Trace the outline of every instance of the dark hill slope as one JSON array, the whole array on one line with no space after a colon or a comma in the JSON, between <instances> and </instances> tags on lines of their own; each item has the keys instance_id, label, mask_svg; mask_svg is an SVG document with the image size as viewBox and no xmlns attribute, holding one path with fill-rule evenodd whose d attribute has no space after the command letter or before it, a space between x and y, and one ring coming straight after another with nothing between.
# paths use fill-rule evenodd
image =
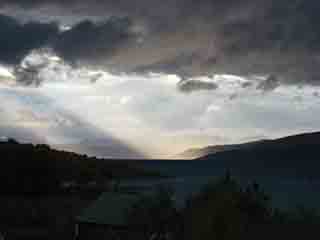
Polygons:
<instances>
[{"instance_id":1,"label":"dark hill slope","mask_svg":"<svg viewBox=\"0 0 320 240\"><path fill-rule=\"evenodd\" d=\"M301 179L315 179L320 180L320 132L316 133L309 133L272 140L267 140L237 145L238 147L229 149L225 148L222 150L194 160L178 160L162 161L158 160L148 161L142 161L142 165L147 168L153 170L158 170L167 175L176 176L216 176L223 175L227 169L230 169L232 175L242 176L250 178L267 176L268 177Z\"/></svg>"},{"instance_id":2,"label":"dark hill slope","mask_svg":"<svg viewBox=\"0 0 320 240\"><path fill-rule=\"evenodd\" d=\"M262 140L260 141L250 142L238 144L222 145L216 145L208 146L201 148L195 148L189 149L175 156L175 158L182 159L194 159L202 157L211 154L215 154L215 153L227 151L240 149L247 148L263 143L267 142L269 140Z\"/></svg>"},{"instance_id":3,"label":"dark hill slope","mask_svg":"<svg viewBox=\"0 0 320 240\"><path fill-rule=\"evenodd\" d=\"M94 157L90 157L69 152L53 150L49 146L45 145L20 144L13 140L5 142L0 142L0 193L38 193L58 191L63 182L75 182L83 184L94 181L97 182L104 182L112 178L128 178L146 176L152 176L157 175L136 167L134 161L116 161L100 159Z\"/></svg>"},{"instance_id":4,"label":"dark hill slope","mask_svg":"<svg viewBox=\"0 0 320 240\"><path fill-rule=\"evenodd\" d=\"M200 164L208 165L213 168L228 168L237 173L237 174L252 175L267 175L286 176L288 175L297 177L320 178L320 133L309 133L263 142L247 148L243 148L211 154L204 157L199 158L198 161L208 160Z\"/></svg>"}]
</instances>

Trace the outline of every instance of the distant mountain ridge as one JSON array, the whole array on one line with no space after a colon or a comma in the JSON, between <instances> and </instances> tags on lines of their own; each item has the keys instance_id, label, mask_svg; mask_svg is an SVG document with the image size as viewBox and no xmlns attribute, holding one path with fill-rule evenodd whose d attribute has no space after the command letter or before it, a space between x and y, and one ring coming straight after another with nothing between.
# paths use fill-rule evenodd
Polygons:
<instances>
[{"instance_id":1,"label":"distant mountain ridge","mask_svg":"<svg viewBox=\"0 0 320 240\"><path fill-rule=\"evenodd\" d=\"M196 159L204 157L208 155L214 154L227 151L245 149L247 148L267 146L271 145L275 146L275 144L283 145L294 144L314 144L318 142L320 143L320 132L313 132L309 133L305 133L294 135L284 137L275 139L265 139L237 144L217 145L211 145L201 148L191 148L173 157L176 159Z\"/></svg>"},{"instance_id":2,"label":"distant mountain ridge","mask_svg":"<svg viewBox=\"0 0 320 240\"><path fill-rule=\"evenodd\" d=\"M149 161L143 161L143 165L151 170L160 169L165 174L169 175L186 176L216 176L223 175L226 170L230 170L231 174L235 176L244 177L251 179L262 177L274 177L278 179L292 179L315 180L320 181L320 132L314 132L285 137L272 140L266 140L259 142L254 142L218 149L221 150L200 157L193 160Z\"/></svg>"},{"instance_id":3,"label":"distant mountain ridge","mask_svg":"<svg viewBox=\"0 0 320 240\"><path fill-rule=\"evenodd\" d=\"M192 148L185 151L175 156L175 158L182 159L196 159L207 155L216 153L221 152L233 150L246 148L254 146L254 145L264 143L271 140L258 140L260 141L249 142L237 144L219 145L211 145L206 147L200 148Z\"/></svg>"},{"instance_id":4,"label":"distant mountain ridge","mask_svg":"<svg viewBox=\"0 0 320 240\"><path fill-rule=\"evenodd\" d=\"M320 132L315 132L311 133L307 133L285 137L273 140L264 141L247 147L236 148L231 150L213 153L196 159L201 162L205 159L208 164L217 169L222 168L227 169L231 169L239 174L260 175L268 174L280 176L287 175L298 177L316 178L320 177L319 168L320 170Z\"/></svg>"}]
</instances>

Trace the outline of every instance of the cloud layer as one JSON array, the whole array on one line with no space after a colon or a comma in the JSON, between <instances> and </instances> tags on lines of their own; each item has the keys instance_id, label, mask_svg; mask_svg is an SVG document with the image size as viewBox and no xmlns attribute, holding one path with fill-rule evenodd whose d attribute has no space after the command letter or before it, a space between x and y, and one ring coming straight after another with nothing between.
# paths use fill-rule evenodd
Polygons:
<instances>
[{"instance_id":1,"label":"cloud layer","mask_svg":"<svg viewBox=\"0 0 320 240\"><path fill-rule=\"evenodd\" d=\"M58 32L58 26L54 24L31 22L24 24L19 23L16 19L6 16L0 14L0 62L8 64L19 64L22 59L33 49L37 49L46 45Z\"/></svg>"},{"instance_id":2,"label":"cloud layer","mask_svg":"<svg viewBox=\"0 0 320 240\"><path fill-rule=\"evenodd\" d=\"M314 0L163 0L94 0L90 1L80 0L2 0L0 4L0 99L3 103L0 108L0 131L5 135L22 135L29 132L33 139L43 139L50 144L83 140L82 147L92 141L113 147L122 146L113 151L131 152L132 148L143 149L148 146L149 153L156 154L172 151L178 152L191 145L200 146L208 144L241 142L258 136L275 137L319 128L320 119L314 112L319 112L320 54L319 2Z\"/></svg>"},{"instance_id":3,"label":"cloud layer","mask_svg":"<svg viewBox=\"0 0 320 240\"><path fill-rule=\"evenodd\" d=\"M183 80L178 75L158 74L149 74L143 75L128 74L119 75L100 70L73 67L60 61L42 67L39 73L44 80L40 87L35 88L7 85L0 81L0 99L3 103L0 108L0 133L11 136L10 132L15 136L22 138L27 130L34 134L34 139L42 139L52 145L62 144L69 149L107 156L108 152L120 153L124 156L137 156L137 152L142 152L149 156L164 157L182 151L186 148L215 144L237 143L254 139L273 137L279 137L284 135L317 130L320 126L319 116L313 113L320 111L319 87L306 86L302 87L280 85L271 91L269 87L261 88L276 80L271 78L262 78L253 80L231 75L220 75ZM188 91L176 91L177 85L189 83ZM200 91L198 85L210 86L219 86L211 90L204 89ZM33 58L40 53L33 53ZM128 151L135 148L139 151Z\"/></svg>"},{"instance_id":4,"label":"cloud layer","mask_svg":"<svg viewBox=\"0 0 320 240\"><path fill-rule=\"evenodd\" d=\"M78 0L68 1L53 0L41 1L11 1L2 1L3 11L7 10L8 14L18 10L22 7L33 13L33 18L37 19L36 9L46 9L60 8L61 16L56 18L62 25L64 20L72 18L76 19L70 30L59 34L50 44L65 60L103 66L109 70L128 72L143 72L154 71L178 74L190 77L215 73L225 73L249 76L254 74L275 75L281 83L296 83L319 84L319 56L320 30L318 26L320 5L318 1L312 0L307 1L299 0L292 1L286 0L281 1L253 0L240 1L228 0L178 0L168 1L143 0L135 1L123 0L89 1ZM40 47L47 40L49 33L56 33L56 28L52 25L35 23L31 26L19 25L15 22L12 26L20 32L28 31L35 33L27 36L37 36L30 39L20 37L19 33L7 34L2 43L14 38L23 45L20 50L17 43L12 45L14 50L2 55L5 60L11 63L17 61L30 49ZM37 17L43 21L45 17L41 16L41 10ZM81 19L85 11L89 19ZM1 20L0 25L8 25L7 21ZM4 52L4 43L0 52ZM48 15L48 20L53 18ZM48 9L46 14L50 14Z\"/></svg>"},{"instance_id":5,"label":"cloud layer","mask_svg":"<svg viewBox=\"0 0 320 240\"><path fill-rule=\"evenodd\" d=\"M117 48L124 47L126 43L130 42L131 40L135 39L135 34L130 29L132 24L129 18L118 18L114 17L104 22L98 23L94 23L90 21L84 21L77 24L69 30L59 34L53 44L53 49L63 58L74 63L81 62L99 63L107 61L105 60L115 54Z\"/></svg>"},{"instance_id":6,"label":"cloud layer","mask_svg":"<svg viewBox=\"0 0 320 240\"><path fill-rule=\"evenodd\" d=\"M245 76L258 75L267 75L275 77L278 83L318 84L319 46L320 35L318 11L320 7L319 1L287 0L280 1L254 0L237 1L231 0L166 0L161 2L154 0L140 0L136 1L122 0L89 1L79 0L66 1L56 0L7 0L1 1L2 14L15 15L16 19L2 15L0 23L7 31L0 35L0 50L2 61L6 63L15 63L22 59L28 51L48 45L67 61L83 64L103 67L109 71L147 73L151 71L177 74L186 77L226 73ZM61 28L69 31L58 32L55 24L44 23L56 19ZM22 79L30 79L30 74L23 70ZM26 19L33 20L33 23L19 23ZM10 41L10 48L6 47Z\"/></svg>"}]
</instances>

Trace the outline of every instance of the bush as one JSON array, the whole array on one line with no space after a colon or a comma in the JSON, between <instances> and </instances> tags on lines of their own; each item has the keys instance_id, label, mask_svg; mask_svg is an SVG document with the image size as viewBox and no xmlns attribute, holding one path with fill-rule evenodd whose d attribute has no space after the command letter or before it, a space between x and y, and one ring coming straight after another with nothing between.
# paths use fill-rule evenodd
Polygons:
<instances>
[{"instance_id":1,"label":"bush","mask_svg":"<svg viewBox=\"0 0 320 240\"><path fill-rule=\"evenodd\" d=\"M182 222L179 218L179 214L176 208L175 203L173 196L174 193L170 186L159 185L154 192L142 196L136 203L128 213L128 224L138 226L143 228L145 232L144 238L147 239L153 238L154 239L160 239L165 236L173 238L178 235L179 224Z\"/></svg>"},{"instance_id":2,"label":"bush","mask_svg":"<svg viewBox=\"0 0 320 240\"><path fill-rule=\"evenodd\" d=\"M209 239L217 239L221 240L226 239L230 240L235 239L242 239L246 237L254 226L258 224L264 224L271 220L271 210L269 206L269 199L263 191L261 191L258 184L254 183L243 190L237 182L229 174L213 183L206 185L200 193L190 199L187 204L184 215L185 227L185 234L184 239L200 239L204 240Z\"/></svg>"}]
</instances>

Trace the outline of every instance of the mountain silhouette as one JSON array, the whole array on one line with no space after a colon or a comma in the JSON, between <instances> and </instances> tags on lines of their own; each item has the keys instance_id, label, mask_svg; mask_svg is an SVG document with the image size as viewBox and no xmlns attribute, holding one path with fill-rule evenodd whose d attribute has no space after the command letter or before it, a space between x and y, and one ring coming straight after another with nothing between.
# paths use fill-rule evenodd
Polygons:
<instances>
[{"instance_id":1,"label":"mountain silhouette","mask_svg":"<svg viewBox=\"0 0 320 240\"><path fill-rule=\"evenodd\" d=\"M201 148L194 148L188 149L185 151L175 156L174 157L174 158L181 159L194 159L202 157L207 155L216 153L221 152L239 149L248 148L254 146L254 145L264 143L268 141L269 140L258 140L260 141L248 142L239 144L219 145L212 145Z\"/></svg>"},{"instance_id":2,"label":"mountain silhouette","mask_svg":"<svg viewBox=\"0 0 320 240\"><path fill-rule=\"evenodd\" d=\"M250 179L261 177L270 177L309 180L320 180L320 154L320 132L308 133L291 136L273 140L265 140L235 145L220 146L204 148L197 151L204 155L193 160L179 160L163 161L159 160L149 161L142 161L144 167L153 170L158 170L167 175L176 176L219 176L225 173L226 170L230 170L232 175L243 177Z\"/></svg>"},{"instance_id":3,"label":"mountain silhouette","mask_svg":"<svg viewBox=\"0 0 320 240\"><path fill-rule=\"evenodd\" d=\"M206 155L196 159L205 165L207 164L217 169L222 168L231 170L237 174L244 175L264 175L287 176L310 178L320 178L319 168L320 164L319 150L320 146L320 132L316 132L312 133L308 133L291 136L273 140L269 140L250 144L241 145L232 149Z\"/></svg>"}]
</instances>

